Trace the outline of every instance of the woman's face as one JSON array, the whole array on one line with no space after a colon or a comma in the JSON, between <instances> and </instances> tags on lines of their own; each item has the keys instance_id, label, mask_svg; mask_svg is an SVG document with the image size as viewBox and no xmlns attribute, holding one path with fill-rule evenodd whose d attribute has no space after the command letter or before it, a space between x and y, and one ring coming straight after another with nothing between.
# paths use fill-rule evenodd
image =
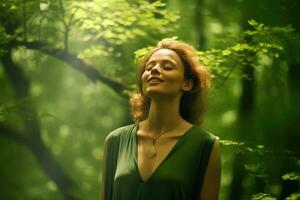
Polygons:
<instances>
[{"instance_id":1,"label":"woman's face","mask_svg":"<svg viewBox=\"0 0 300 200\"><path fill-rule=\"evenodd\" d=\"M192 84L191 80L184 80L184 67L182 62L180 58L176 52L172 50L166 49L160 49L153 53L149 60L146 64L145 69L142 75L142 87L144 95L150 97L157 94L162 94L175 96L180 95L185 91L192 89Z\"/></svg>"}]
</instances>

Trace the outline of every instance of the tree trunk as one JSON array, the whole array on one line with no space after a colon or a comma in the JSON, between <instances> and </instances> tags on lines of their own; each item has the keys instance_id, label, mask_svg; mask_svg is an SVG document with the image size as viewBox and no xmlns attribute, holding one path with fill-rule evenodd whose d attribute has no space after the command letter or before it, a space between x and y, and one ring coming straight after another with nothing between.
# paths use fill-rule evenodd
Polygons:
<instances>
[{"instance_id":1,"label":"tree trunk","mask_svg":"<svg viewBox=\"0 0 300 200\"><path fill-rule=\"evenodd\" d=\"M18 101L26 99L27 100L26 109L26 114L18 116L22 119L24 130L20 131L13 128L9 128L8 126L0 126L1 132L6 131L11 131L11 133L6 133L2 135L21 143L31 150L40 165L47 176L56 183L58 189L64 197L64 199L70 200L74 200L78 199L72 191L75 191L75 185L71 179L63 170L59 164L55 159L40 137L40 127L39 120L32 104L29 99L30 99L29 88L30 82L24 74L22 70L12 61L11 54L11 49L8 49L6 53L2 54L0 60L2 63L5 71L11 83L16 96L16 100ZM10 134L15 137L8 136Z\"/></svg>"},{"instance_id":2,"label":"tree trunk","mask_svg":"<svg viewBox=\"0 0 300 200\"><path fill-rule=\"evenodd\" d=\"M251 134L252 119L252 115L254 104L254 69L250 64L243 66L242 70L242 74L247 76L247 78L242 78L242 92L240 100L239 111L238 131L237 140L240 141L247 141L249 137L252 133ZM233 173L232 179L231 186L228 199L234 199L236 200L241 199L241 195L244 193L243 182L246 172L244 166L246 159L246 155L242 154L236 154L233 162L232 175Z\"/></svg>"},{"instance_id":3,"label":"tree trunk","mask_svg":"<svg viewBox=\"0 0 300 200\"><path fill-rule=\"evenodd\" d=\"M286 133L282 133L286 135L285 139L284 148L296 153L296 155L299 155L300 139L300 129L299 125L300 119L300 104L299 106L300 98L300 81L299 77L300 73L300 64L295 61L292 61L289 67L288 76L289 74L289 83L290 103L290 107L288 112L289 118ZM299 181L295 180L282 180L282 188L279 200L280 199L284 199L291 194L300 190L299 185ZM299 171L299 166L297 166L296 162L289 157L285 156L282 164L281 175L288 173L295 172Z\"/></svg>"},{"instance_id":4,"label":"tree trunk","mask_svg":"<svg viewBox=\"0 0 300 200\"><path fill-rule=\"evenodd\" d=\"M195 24L196 30L198 33L198 40L199 48L197 49L204 51L202 50L206 50L206 43L204 31L204 17L203 13L204 7L204 1L202 0L196 0L195 5L196 5L195 10Z\"/></svg>"},{"instance_id":5,"label":"tree trunk","mask_svg":"<svg viewBox=\"0 0 300 200\"><path fill-rule=\"evenodd\" d=\"M298 46L294 50L294 59L289 63L288 74L288 82L290 97L289 108L287 116L289 118L286 130L283 134L285 135L284 148L294 152L296 152L296 160L300 161L299 160L300 148L300 128L299 124L300 120L300 83L300 62L297 54ZM299 17L300 1L296 0L291 0L289 1L281 1L282 6L287 10L285 15L285 19L287 24L291 24L295 30L294 32L300 37L300 22ZM282 188L280 196L280 199L283 199L293 193L300 190L299 181L283 180L282 183ZM286 173L295 172L299 172L299 163L298 167L294 160L293 163L289 157L289 160L283 160L282 165L282 175ZM292 45L297 45L297 43Z\"/></svg>"}]
</instances>

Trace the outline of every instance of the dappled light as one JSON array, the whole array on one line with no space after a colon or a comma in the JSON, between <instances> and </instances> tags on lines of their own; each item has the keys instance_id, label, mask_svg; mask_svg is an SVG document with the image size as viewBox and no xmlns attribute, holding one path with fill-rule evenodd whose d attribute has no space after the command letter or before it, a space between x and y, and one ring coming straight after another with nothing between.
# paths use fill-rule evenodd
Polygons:
<instances>
[{"instance_id":1,"label":"dappled light","mask_svg":"<svg viewBox=\"0 0 300 200\"><path fill-rule=\"evenodd\" d=\"M300 4L298 0L282 1L260 0L250 1L195 1L95 0L10 0L0 2L0 181L0 199L7 200L41 199L50 200L86 200L99 199L100 195L104 148L104 143L109 133L119 127L134 123L131 114L129 99L138 89L136 85L138 66L151 47L164 38L188 42L197 49L197 58L212 74L212 82L208 96L208 111L204 117L203 128L217 136L220 140L222 167L221 185L219 199L224 200L268 200L293 200L300 199L300 92L300 23L299 16Z\"/></svg>"}]
</instances>

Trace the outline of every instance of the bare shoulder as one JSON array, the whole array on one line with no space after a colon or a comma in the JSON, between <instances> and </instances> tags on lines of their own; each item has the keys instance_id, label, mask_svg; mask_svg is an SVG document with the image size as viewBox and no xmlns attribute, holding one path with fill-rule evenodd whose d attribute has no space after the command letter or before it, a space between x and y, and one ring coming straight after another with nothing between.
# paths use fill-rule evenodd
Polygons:
<instances>
[{"instance_id":1,"label":"bare shoulder","mask_svg":"<svg viewBox=\"0 0 300 200\"><path fill-rule=\"evenodd\" d=\"M220 146L219 139L220 138L216 137L215 136L213 145L211 155L210 157L215 157L220 158Z\"/></svg>"}]
</instances>

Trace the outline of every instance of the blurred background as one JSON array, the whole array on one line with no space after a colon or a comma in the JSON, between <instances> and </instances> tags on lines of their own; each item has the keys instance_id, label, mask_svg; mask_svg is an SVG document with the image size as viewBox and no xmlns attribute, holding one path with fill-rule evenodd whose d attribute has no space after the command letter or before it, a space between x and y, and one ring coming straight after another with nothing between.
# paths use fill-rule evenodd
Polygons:
<instances>
[{"instance_id":1,"label":"blurred background","mask_svg":"<svg viewBox=\"0 0 300 200\"><path fill-rule=\"evenodd\" d=\"M136 62L145 52L147 48L154 45L163 38L176 38L192 44L199 52L199 59L209 68L213 75L211 92L209 98L209 109L203 125L207 130L220 137L222 152L222 179L220 199L224 200L269 199L300 199L300 65L299 46L300 20L299 15L300 1L296 0L176 0L170 1L128 0L1 0L0 7L0 190L0 200L75 200L79 199L86 200L99 199L101 182L102 153L104 140L108 133L118 127L132 123L128 100L131 93L135 91Z\"/></svg>"}]
</instances>

